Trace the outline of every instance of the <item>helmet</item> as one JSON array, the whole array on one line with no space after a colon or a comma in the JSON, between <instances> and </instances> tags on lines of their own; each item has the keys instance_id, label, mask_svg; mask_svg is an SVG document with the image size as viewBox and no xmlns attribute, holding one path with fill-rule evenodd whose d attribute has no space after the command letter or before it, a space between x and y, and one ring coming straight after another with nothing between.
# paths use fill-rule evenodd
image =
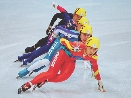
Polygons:
<instances>
[{"instance_id":1,"label":"helmet","mask_svg":"<svg viewBox=\"0 0 131 98\"><path fill-rule=\"evenodd\" d=\"M79 24L84 25L89 24L89 22L87 18L85 17L80 18L77 22Z\"/></svg>"},{"instance_id":2,"label":"helmet","mask_svg":"<svg viewBox=\"0 0 131 98\"><path fill-rule=\"evenodd\" d=\"M94 37L90 37L86 42L86 46L89 46L94 48L98 48L98 50L100 46L100 42L98 38Z\"/></svg>"},{"instance_id":3,"label":"helmet","mask_svg":"<svg viewBox=\"0 0 131 98\"><path fill-rule=\"evenodd\" d=\"M86 15L86 10L83 8L76 8L75 12L74 13L80 16L85 17Z\"/></svg>"},{"instance_id":4,"label":"helmet","mask_svg":"<svg viewBox=\"0 0 131 98\"><path fill-rule=\"evenodd\" d=\"M92 32L92 26L85 24L87 25L82 26L80 30L80 32L86 34L86 33L92 35L93 30Z\"/></svg>"}]
</instances>

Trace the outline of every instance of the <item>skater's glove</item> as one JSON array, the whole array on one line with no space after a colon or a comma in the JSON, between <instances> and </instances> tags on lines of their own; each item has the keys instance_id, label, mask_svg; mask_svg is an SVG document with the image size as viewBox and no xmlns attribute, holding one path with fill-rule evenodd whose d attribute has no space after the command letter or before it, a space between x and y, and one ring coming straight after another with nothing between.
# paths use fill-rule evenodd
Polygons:
<instances>
[{"instance_id":1,"label":"skater's glove","mask_svg":"<svg viewBox=\"0 0 131 98\"><path fill-rule=\"evenodd\" d=\"M51 27L50 25L46 31L46 34L49 35L52 29L52 25Z\"/></svg>"},{"instance_id":2,"label":"skater's glove","mask_svg":"<svg viewBox=\"0 0 131 98\"><path fill-rule=\"evenodd\" d=\"M54 1L53 3L53 7L57 9L58 4Z\"/></svg>"},{"instance_id":3,"label":"skater's glove","mask_svg":"<svg viewBox=\"0 0 131 98\"><path fill-rule=\"evenodd\" d=\"M79 46L74 46L76 47L73 47L72 51L77 52L79 52L80 51Z\"/></svg>"},{"instance_id":4,"label":"skater's glove","mask_svg":"<svg viewBox=\"0 0 131 98\"><path fill-rule=\"evenodd\" d=\"M101 88L103 88L103 84L101 80L98 80L98 86Z\"/></svg>"},{"instance_id":5,"label":"skater's glove","mask_svg":"<svg viewBox=\"0 0 131 98\"><path fill-rule=\"evenodd\" d=\"M101 80L98 80L98 90L102 91L103 92L107 92L104 90L104 86Z\"/></svg>"}]
</instances>

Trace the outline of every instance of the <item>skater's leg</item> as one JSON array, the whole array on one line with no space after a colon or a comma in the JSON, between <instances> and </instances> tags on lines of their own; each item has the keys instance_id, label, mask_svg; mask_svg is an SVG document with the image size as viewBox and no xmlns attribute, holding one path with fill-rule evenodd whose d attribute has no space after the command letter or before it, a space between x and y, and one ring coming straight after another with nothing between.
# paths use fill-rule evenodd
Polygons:
<instances>
[{"instance_id":1,"label":"skater's leg","mask_svg":"<svg viewBox=\"0 0 131 98\"><path fill-rule=\"evenodd\" d=\"M61 82L67 80L72 74L75 68L75 63L72 59L72 62L70 59L68 63L68 61L62 65L60 72L60 74L57 74L54 78L48 79L48 82Z\"/></svg>"},{"instance_id":2,"label":"skater's leg","mask_svg":"<svg viewBox=\"0 0 131 98\"><path fill-rule=\"evenodd\" d=\"M35 48L42 47L42 46L46 45L47 41L48 41L48 37L50 36L47 36L41 39L35 44Z\"/></svg>"},{"instance_id":3,"label":"skater's leg","mask_svg":"<svg viewBox=\"0 0 131 98\"><path fill-rule=\"evenodd\" d=\"M32 53L27 53L29 54L23 54L22 56L18 56L18 60L21 61L22 61L27 58L31 56Z\"/></svg>"},{"instance_id":4,"label":"skater's leg","mask_svg":"<svg viewBox=\"0 0 131 98\"><path fill-rule=\"evenodd\" d=\"M45 37L41 39L34 45L30 47L27 47L25 50L26 53L31 52L32 52L38 48L38 47L42 47L42 46L46 45L47 39L48 41L48 36Z\"/></svg>"},{"instance_id":5,"label":"skater's leg","mask_svg":"<svg viewBox=\"0 0 131 98\"><path fill-rule=\"evenodd\" d=\"M23 63L23 65L26 65L28 61L29 64L30 63L36 58L47 52L48 52L48 51L52 45L54 41L52 41L52 42L46 45L45 45L34 51L33 52L31 56L26 59ZM54 40L55 40L55 39L54 38Z\"/></svg>"},{"instance_id":6,"label":"skater's leg","mask_svg":"<svg viewBox=\"0 0 131 98\"><path fill-rule=\"evenodd\" d=\"M53 59L47 72L43 72L37 75L34 79L30 81L33 85L44 81L49 79L55 77L59 71L65 60L64 56L65 54L66 53L62 50L61 50L57 52L53 58Z\"/></svg>"},{"instance_id":7,"label":"skater's leg","mask_svg":"<svg viewBox=\"0 0 131 98\"><path fill-rule=\"evenodd\" d=\"M47 72L43 72L39 74L33 79L31 81L27 82L21 86L22 87L18 89L18 94L22 93L21 92L21 91L25 91L31 88L32 85L36 85L34 86L38 85L40 85L36 87L40 87L41 83L43 84L43 82L46 83L44 82L51 78L55 77L61 68L61 67L63 64L65 60L64 56L65 54L66 53L62 50L61 52L61 50L57 52L52 60L52 61L49 68Z\"/></svg>"},{"instance_id":8,"label":"skater's leg","mask_svg":"<svg viewBox=\"0 0 131 98\"><path fill-rule=\"evenodd\" d=\"M29 67L24 69L20 71L19 70L18 76L21 78L27 75L28 73L29 75L29 72L33 72L31 71L36 72L37 72L45 67L49 65L49 63L50 63L48 59L42 59L37 61ZM32 74L33 73L31 73L31 74Z\"/></svg>"},{"instance_id":9,"label":"skater's leg","mask_svg":"<svg viewBox=\"0 0 131 98\"><path fill-rule=\"evenodd\" d=\"M46 66L44 67L49 66L50 61L47 59L41 59L37 61L29 67L27 69L28 71L32 71L41 67L42 66Z\"/></svg>"}]
</instances>

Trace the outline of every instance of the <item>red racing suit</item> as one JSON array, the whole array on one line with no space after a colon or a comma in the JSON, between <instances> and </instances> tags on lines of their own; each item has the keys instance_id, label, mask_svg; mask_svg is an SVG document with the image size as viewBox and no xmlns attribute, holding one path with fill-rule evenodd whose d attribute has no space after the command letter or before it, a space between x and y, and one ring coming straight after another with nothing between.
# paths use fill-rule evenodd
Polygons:
<instances>
[{"instance_id":1,"label":"red racing suit","mask_svg":"<svg viewBox=\"0 0 131 98\"><path fill-rule=\"evenodd\" d=\"M84 55L84 50L86 46L81 42L70 42L66 40L61 39L61 44L62 44L66 47L67 47L71 54L74 55L71 57L63 50L62 49L57 52L53 58L50 64L50 66L47 72L43 72L39 74L32 80L30 82L34 85L38 83L42 82L46 80L48 80L48 82L61 82L66 80L70 77L73 72L75 68L75 60L77 60L77 59L73 57L74 56L80 57L84 59L85 60L90 60L91 64L92 64L92 68L95 74L95 76L97 80L101 80L100 75L98 68L97 60L94 58L98 56L97 55L91 56L93 57L85 56ZM79 45L79 49L76 51L74 50L76 46L77 48Z\"/></svg>"},{"instance_id":2,"label":"red racing suit","mask_svg":"<svg viewBox=\"0 0 131 98\"><path fill-rule=\"evenodd\" d=\"M92 68L94 72L95 77L97 80L101 80L100 74L99 71L97 62L98 56L99 55L95 54L91 57L87 56L84 56L84 51L86 47L82 42L77 42L79 41L75 42L70 42L67 40L63 38L62 37L60 41L62 42L60 43L67 47L70 51L72 55L71 58L76 60L79 58L77 57L80 57L84 60L89 60L92 66ZM75 58L76 56L77 58Z\"/></svg>"}]
</instances>

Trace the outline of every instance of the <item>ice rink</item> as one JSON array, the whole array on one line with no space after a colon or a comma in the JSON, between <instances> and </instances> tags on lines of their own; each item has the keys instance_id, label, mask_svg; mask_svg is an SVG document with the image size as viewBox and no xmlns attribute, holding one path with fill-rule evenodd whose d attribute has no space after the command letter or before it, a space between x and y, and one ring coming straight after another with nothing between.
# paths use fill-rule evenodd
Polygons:
<instances>
[{"instance_id":1,"label":"ice rink","mask_svg":"<svg viewBox=\"0 0 131 98\"><path fill-rule=\"evenodd\" d=\"M32 92L32 89L29 89L27 92L19 94L17 93L17 89L24 83L32 79L36 74L32 74L32 76L27 76L21 79L16 79L17 73L25 67L20 68L21 62L13 63L13 61L17 59L17 56L22 54L27 46L31 46L36 43L40 39L46 36L46 30L54 14L60 12L52 7L52 0L0 0L0 89L0 98L131 98L131 75L130 77L131 69L131 0L108 0L110 1L104 0L72 0L68 1L60 0L56 0L56 2L65 8L68 12L72 12L78 7L82 7L86 9L87 13L87 17L89 21L93 28L93 35L99 38L101 43L100 49L98 52L99 58L98 62L102 80L104 87L107 92L104 93L97 90L97 81L91 78L91 73L89 69L85 70L84 66L82 61L77 61L75 70L73 74L67 81L59 83L48 83L44 85L39 89Z\"/></svg>"}]
</instances>

